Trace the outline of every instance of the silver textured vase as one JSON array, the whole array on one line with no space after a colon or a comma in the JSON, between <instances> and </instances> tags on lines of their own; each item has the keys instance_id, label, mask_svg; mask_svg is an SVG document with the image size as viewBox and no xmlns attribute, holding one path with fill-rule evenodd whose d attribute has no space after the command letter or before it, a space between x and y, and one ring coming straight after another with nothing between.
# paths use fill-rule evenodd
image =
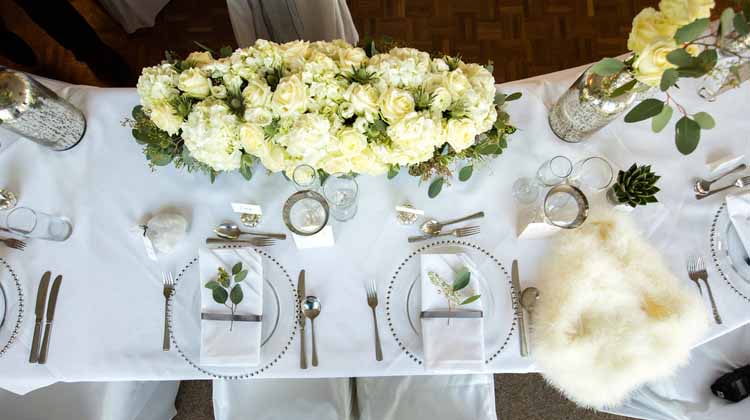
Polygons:
<instances>
[{"instance_id":1,"label":"silver textured vase","mask_svg":"<svg viewBox=\"0 0 750 420\"><path fill-rule=\"evenodd\" d=\"M589 67L559 99L550 112L548 118L551 129L560 139L567 142L576 143L586 140L594 133L618 117L629 108L644 89L642 84L636 83L635 87L622 94L616 96L612 95L618 88L632 82L633 78L629 72L623 72L613 76L604 77L594 74Z\"/></svg>"},{"instance_id":2,"label":"silver textured vase","mask_svg":"<svg viewBox=\"0 0 750 420\"><path fill-rule=\"evenodd\" d=\"M721 94L729 90L736 88L742 83L750 79L750 34L734 39L721 39L719 44L717 65L702 79L702 83L698 90L699 96L708 101L714 101Z\"/></svg>"},{"instance_id":3,"label":"silver textured vase","mask_svg":"<svg viewBox=\"0 0 750 420\"><path fill-rule=\"evenodd\" d=\"M67 150L75 146L82 138L86 129L86 120L81 111L26 74L6 68L0 67L0 128L6 129L52 150L59 151Z\"/></svg>"}]
</instances>

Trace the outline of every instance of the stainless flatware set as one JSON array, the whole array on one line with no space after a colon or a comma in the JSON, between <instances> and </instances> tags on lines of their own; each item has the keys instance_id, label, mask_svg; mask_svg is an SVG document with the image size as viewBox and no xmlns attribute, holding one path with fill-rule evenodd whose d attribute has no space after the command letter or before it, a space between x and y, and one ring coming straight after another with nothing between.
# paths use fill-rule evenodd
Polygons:
<instances>
[{"instance_id":1,"label":"stainless flatware set","mask_svg":"<svg viewBox=\"0 0 750 420\"><path fill-rule=\"evenodd\" d=\"M162 273L163 287L163 295L165 299L164 324L163 347L163 351L169 351L170 349L169 329L168 320L168 314L169 300L173 294L174 288L174 280L171 272Z\"/></svg>"},{"instance_id":2,"label":"stainless flatware set","mask_svg":"<svg viewBox=\"0 0 750 420\"><path fill-rule=\"evenodd\" d=\"M48 297L48 290L51 277L51 272L47 271L43 275L38 287L35 311L35 323L29 359L30 363L46 364L50 345L51 333L59 291L63 277L59 274L54 280ZM45 318L45 302L46 304L46 321ZM41 350L40 347L40 336L42 336L41 341ZM42 328L44 331L42 335Z\"/></svg>"},{"instance_id":3,"label":"stainless flatware set","mask_svg":"<svg viewBox=\"0 0 750 420\"><path fill-rule=\"evenodd\" d=\"M433 219L429 219L422 224L420 229L425 235L412 236L408 238L408 242L411 243L427 240L438 237L448 236L463 237L474 235L480 233L480 226L471 226L458 228L450 230L444 230L445 227L454 224L484 217L485 213L481 211L463 217L442 222Z\"/></svg>"},{"instance_id":4,"label":"stainless flatware set","mask_svg":"<svg viewBox=\"0 0 750 420\"><path fill-rule=\"evenodd\" d=\"M376 287L374 281L371 281L366 287L367 303L372 311L373 320L375 337L375 353L377 361L382 361L383 358L378 326L377 318L376 309L378 305L378 299Z\"/></svg>"},{"instance_id":5,"label":"stainless flatware set","mask_svg":"<svg viewBox=\"0 0 750 420\"><path fill-rule=\"evenodd\" d=\"M0 238L0 243L2 243L7 247L21 251L25 248L26 244L25 242L14 238Z\"/></svg>"}]
</instances>

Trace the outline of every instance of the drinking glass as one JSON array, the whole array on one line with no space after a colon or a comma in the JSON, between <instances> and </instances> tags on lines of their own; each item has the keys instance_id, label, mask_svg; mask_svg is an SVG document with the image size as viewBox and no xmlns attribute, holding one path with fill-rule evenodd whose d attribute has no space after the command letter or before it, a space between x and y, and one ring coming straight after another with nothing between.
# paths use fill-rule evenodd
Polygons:
<instances>
[{"instance_id":1,"label":"drinking glass","mask_svg":"<svg viewBox=\"0 0 750 420\"><path fill-rule=\"evenodd\" d=\"M340 173L336 173L329 176L323 184L323 194L330 205L331 209L331 214L337 221L347 221L354 217L357 211L358 185L354 177L348 174Z\"/></svg>"},{"instance_id":2,"label":"drinking glass","mask_svg":"<svg viewBox=\"0 0 750 420\"><path fill-rule=\"evenodd\" d=\"M296 193L289 197L285 203L283 209L283 219L287 227L296 234L304 236L310 236L319 232L325 227L328 222L329 214L329 205L325 198L317 192L308 190L304 190Z\"/></svg>"},{"instance_id":3,"label":"drinking glass","mask_svg":"<svg viewBox=\"0 0 750 420\"><path fill-rule=\"evenodd\" d=\"M543 212L545 222L554 226L566 229L573 229L582 225L588 217L589 207L588 200L581 190L574 186L567 184L561 184L551 188L546 195L543 204Z\"/></svg>"},{"instance_id":4,"label":"drinking glass","mask_svg":"<svg viewBox=\"0 0 750 420\"><path fill-rule=\"evenodd\" d=\"M537 172L537 178L544 186L551 187L565 182L572 172L572 163L566 156L555 156L541 165Z\"/></svg>"},{"instance_id":5,"label":"drinking glass","mask_svg":"<svg viewBox=\"0 0 750 420\"><path fill-rule=\"evenodd\" d=\"M316 170L312 166L305 164L301 164L296 166L292 174L292 180L298 191L305 190L318 190L320 187L320 182Z\"/></svg>"},{"instance_id":6,"label":"drinking glass","mask_svg":"<svg viewBox=\"0 0 750 420\"><path fill-rule=\"evenodd\" d=\"M64 241L69 238L72 232L72 225L69 219L62 217L36 211L26 207L17 207L10 211L6 220L7 228L13 232L25 237L57 241Z\"/></svg>"},{"instance_id":7,"label":"drinking glass","mask_svg":"<svg viewBox=\"0 0 750 420\"><path fill-rule=\"evenodd\" d=\"M570 178L571 184L596 192L600 192L605 190L610 186L614 179L614 172L610 163L602 157L592 156L577 162L574 167Z\"/></svg>"},{"instance_id":8,"label":"drinking glass","mask_svg":"<svg viewBox=\"0 0 750 420\"><path fill-rule=\"evenodd\" d=\"M521 177L515 181L512 187L512 193L515 199L522 204L529 205L535 203L539 197L541 188L539 182L532 178L526 177Z\"/></svg>"}]
</instances>

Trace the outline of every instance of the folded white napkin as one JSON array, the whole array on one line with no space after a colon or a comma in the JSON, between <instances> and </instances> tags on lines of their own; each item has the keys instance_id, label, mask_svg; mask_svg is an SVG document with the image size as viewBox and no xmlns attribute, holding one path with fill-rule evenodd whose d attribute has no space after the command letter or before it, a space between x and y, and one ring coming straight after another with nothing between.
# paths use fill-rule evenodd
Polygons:
<instances>
[{"instance_id":1,"label":"folded white napkin","mask_svg":"<svg viewBox=\"0 0 750 420\"><path fill-rule=\"evenodd\" d=\"M484 370L484 349L483 318L421 318L423 348L426 370L470 371L474 372ZM471 272L471 280L468 286L459 292L464 298L483 293L478 289L481 274L468 256L464 254L421 254L421 311L447 311L449 308L447 299L429 279L428 273L433 272L452 285L458 272L465 267ZM470 310L475 311L482 311L482 298L471 303L457 307L452 305L451 310L457 312Z\"/></svg>"},{"instance_id":2,"label":"folded white napkin","mask_svg":"<svg viewBox=\"0 0 750 420\"><path fill-rule=\"evenodd\" d=\"M727 210L730 220L736 231L746 251L750 254L750 193L744 193L742 194L726 196Z\"/></svg>"},{"instance_id":3,"label":"folded white napkin","mask_svg":"<svg viewBox=\"0 0 750 420\"><path fill-rule=\"evenodd\" d=\"M224 314L231 314L230 309L214 301L211 290L203 286L210 281L217 279L220 265L230 274L233 266L239 262L243 262L243 269L248 270L248 276L240 283L244 297L235 310L235 315L262 315L263 303L263 273L261 256L252 249L235 248L237 249L199 249L199 256L201 297L201 313ZM230 332L230 321L208 320L201 319L201 337L200 364L209 366L254 366L260 363L261 322L234 321Z\"/></svg>"}]
</instances>

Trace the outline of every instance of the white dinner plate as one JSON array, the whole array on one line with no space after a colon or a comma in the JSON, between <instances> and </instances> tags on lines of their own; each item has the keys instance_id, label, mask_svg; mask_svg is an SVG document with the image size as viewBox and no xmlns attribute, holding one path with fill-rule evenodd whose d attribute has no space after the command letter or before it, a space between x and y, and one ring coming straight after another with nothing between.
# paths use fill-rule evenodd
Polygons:
<instances>
[{"instance_id":1,"label":"white dinner plate","mask_svg":"<svg viewBox=\"0 0 750 420\"><path fill-rule=\"evenodd\" d=\"M0 258L0 357L4 355L15 341L19 333L23 319L23 295L20 281L11 267L5 259Z\"/></svg>"},{"instance_id":2,"label":"white dinner plate","mask_svg":"<svg viewBox=\"0 0 750 420\"><path fill-rule=\"evenodd\" d=\"M729 285L732 291L750 303L750 257L744 247L729 217L725 202L723 203L716 212L711 226L710 239L712 258L719 274Z\"/></svg>"}]
</instances>

